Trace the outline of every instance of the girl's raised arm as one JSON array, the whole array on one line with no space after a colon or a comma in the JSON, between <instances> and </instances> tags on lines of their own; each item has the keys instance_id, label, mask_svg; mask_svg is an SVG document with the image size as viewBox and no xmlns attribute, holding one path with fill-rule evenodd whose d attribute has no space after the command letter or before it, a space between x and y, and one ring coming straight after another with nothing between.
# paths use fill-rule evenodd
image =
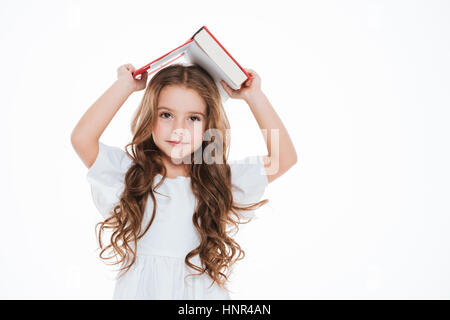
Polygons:
<instances>
[{"instance_id":1,"label":"girl's raised arm","mask_svg":"<svg viewBox=\"0 0 450 320\"><path fill-rule=\"evenodd\" d=\"M268 151L268 155L264 157L264 165L269 183L282 175L297 163L297 154L293 143L289 135L287 130L266 96L261 89L261 78L253 69L244 69L250 74L251 78L241 86L240 90L235 90L230 87L222 80L222 85L231 98L237 99L241 99L247 102L263 134Z\"/></svg>"},{"instance_id":2,"label":"girl's raised arm","mask_svg":"<svg viewBox=\"0 0 450 320\"><path fill-rule=\"evenodd\" d=\"M263 132L264 137L268 151L268 155L264 157L264 164L269 183L282 175L297 163L297 154L295 148L287 130L266 96L263 92L260 92L246 100L260 128Z\"/></svg>"},{"instance_id":3,"label":"girl's raised arm","mask_svg":"<svg viewBox=\"0 0 450 320\"><path fill-rule=\"evenodd\" d=\"M133 79L132 73L136 69L130 64L126 64L118 67L118 78L94 103L83 115L73 130L71 136L71 143L77 153L88 169L94 163L99 151L99 141L100 137L116 113L132 93L146 88L147 72L143 73L141 79Z\"/></svg>"}]
</instances>

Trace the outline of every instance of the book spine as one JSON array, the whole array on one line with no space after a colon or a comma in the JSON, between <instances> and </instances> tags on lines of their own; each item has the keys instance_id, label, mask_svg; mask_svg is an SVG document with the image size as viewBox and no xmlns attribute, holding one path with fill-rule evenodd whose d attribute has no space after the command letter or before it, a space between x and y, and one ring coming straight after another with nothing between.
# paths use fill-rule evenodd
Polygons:
<instances>
[{"instance_id":1,"label":"book spine","mask_svg":"<svg viewBox=\"0 0 450 320\"><path fill-rule=\"evenodd\" d=\"M194 33L194 35L189 39L192 39L193 40L196 35L205 28L206 29L205 25L204 27L203 25L198 31Z\"/></svg>"}]
</instances>

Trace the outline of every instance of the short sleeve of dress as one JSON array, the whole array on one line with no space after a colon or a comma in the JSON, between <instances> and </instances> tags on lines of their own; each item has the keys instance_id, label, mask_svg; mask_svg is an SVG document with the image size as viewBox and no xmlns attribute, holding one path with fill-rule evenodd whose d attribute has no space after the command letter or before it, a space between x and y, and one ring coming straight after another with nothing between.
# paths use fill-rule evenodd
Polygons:
<instances>
[{"instance_id":1,"label":"short sleeve of dress","mask_svg":"<svg viewBox=\"0 0 450 320\"><path fill-rule=\"evenodd\" d=\"M124 189L124 180L126 172L133 162L131 158L121 149L117 147L106 145L99 141L99 151L96 159L92 166L88 170L86 177L90 185L92 198L97 209L105 219L110 216L110 213L115 205L119 203L120 197Z\"/></svg>"},{"instance_id":2,"label":"short sleeve of dress","mask_svg":"<svg viewBox=\"0 0 450 320\"><path fill-rule=\"evenodd\" d=\"M265 170L263 160L263 156L257 155L259 156L249 156L239 160L229 161L232 179L232 190L234 201L239 204L249 205L261 200L268 185L268 179Z\"/></svg>"}]
</instances>

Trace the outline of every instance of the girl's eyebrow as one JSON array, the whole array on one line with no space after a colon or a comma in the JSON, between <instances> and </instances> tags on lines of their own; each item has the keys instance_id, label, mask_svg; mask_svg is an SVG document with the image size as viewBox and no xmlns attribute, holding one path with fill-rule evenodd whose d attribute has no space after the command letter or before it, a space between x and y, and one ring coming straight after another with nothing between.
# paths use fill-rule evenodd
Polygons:
<instances>
[{"instance_id":1,"label":"girl's eyebrow","mask_svg":"<svg viewBox=\"0 0 450 320\"><path fill-rule=\"evenodd\" d=\"M160 106L159 108L158 106L158 110L162 109L166 109L170 111L174 112L174 110L170 108L164 106ZM187 113L196 114L200 114L205 117L206 117L202 112L194 111L190 111Z\"/></svg>"}]
</instances>

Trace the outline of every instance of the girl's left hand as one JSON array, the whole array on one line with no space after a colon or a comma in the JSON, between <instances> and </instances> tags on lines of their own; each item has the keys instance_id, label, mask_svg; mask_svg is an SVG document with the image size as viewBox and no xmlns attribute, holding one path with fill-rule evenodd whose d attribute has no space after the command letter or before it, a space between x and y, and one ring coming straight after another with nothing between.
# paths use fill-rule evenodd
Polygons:
<instances>
[{"instance_id":1,"label":"girl's left hand","mask_svg":"<svg viewBox=\"0 0 450 320\"><path fill-rule=\"evenodd\" d=\"M261 78L254 70L245 68L245 72L249 73L250 77L247 81L242 84L240 89L236 90L232 89L225 81L221 80L221 83L224 89L232 99L242 99L247 101L250 97L260 92L261 90Z\"/></svg>"}]
</instances>

